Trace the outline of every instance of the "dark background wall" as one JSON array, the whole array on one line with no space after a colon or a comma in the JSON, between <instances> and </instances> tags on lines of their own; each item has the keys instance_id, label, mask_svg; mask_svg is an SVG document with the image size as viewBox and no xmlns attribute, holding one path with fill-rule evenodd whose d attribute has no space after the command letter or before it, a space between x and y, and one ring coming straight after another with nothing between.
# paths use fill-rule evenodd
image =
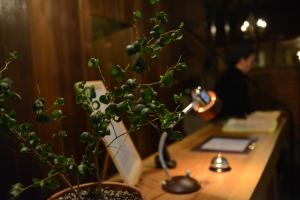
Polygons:
<instances>
[{"instance_id":1,"label":"dark background wall","mask_svg":"<svg viewBox=\"0 0 300 200\"><path fill-rule=\"evenodd\" d=\"M86 118L83 112L75 105L73 87L74 83L83 80L93 80L98 79L98 74L85 66L89 57L99 57L110 87L116 84L109 74L109 70L112 64L126 65L129 60L124 49L126 45L133 41L137 33L148 35L151 24L146 20L138 23L137 27L133 26L131 16L134 9L139 8L143 13L145 20L154 14L155 9L149 7L147 1L133 0L4 0L0 0L0 63L4 63L5 58L13 49L19 52L20 58L10 66L10 70L6 72L14 81L14 87L23 97L22 103L15 105L20 121L33 121L33 116L31 112L31 104L38 95L43 95L49 104L57 97L65 97L64 113L67 117L61 124L36 127L44 141L48 139L53 131L60 128L67 130L70 136L65 143L67 152L78 158L82 148L78 139L78 135L87 128ZM211 89L216 78L224 68L222 61L231 47L237 46L242 43L249 43L254 44L255 40L243 37L239 30L239 23L243 21L248 11L255 10L270 16L276 26L270 25L270 29L260 39L258 47L267 52L267 64L261 68L255 69L253 76L272 95L288 105L294 113L294 120L297 127L294 134L297 141L300 137L299 128L300 109L299 73L298 66L293 61L293 67L288 61L273 58L285 58L286 52L294 53L299 47L299 40L290 39L300 34L295 23L288 27L289 22L295 22L295 7L292 1L280 1L230 0L202 0L163 0L159 9L164 9L169 13L170 27L178 25L180 21L185 21L184 40L164 50L159 60L151 63L156 68L142 76L135 76L140 80L147 82L156 81L161 73L169 66L177 61L180 54L190 67L187 72L175 75L175 83L172 89L161 89L159 93L161 99L172 109L173 105L169 103L173 92L182 92L186 89L201 84ZM12 148L18 144L1 133L0 137L1 161L0 171L1 175L1 194L0 199L3 199L8 186L19 179L29 182L33 174L40 175L44 169L30 157L22 157ZM151 128L147 127L137 134L133 135L134 142L143 158L157 150L158 135ZM217 32L217 38L213 39L209 31L211 22L216 21L218 29L223 28L225 15L231 21L232 31L230 38L224 35L224 31ZM284 13L280 19L273 10ZM263 98L256 98L259 104L267 101ZM192 124L178 124L181 129ZM285 45L286 51L284 51L281 45ZM279 80L280 74L286 74Z\"/></svg>"},{"instance_id":2,"label":"dark background wall","mask_svg":"<svg viewBox=\"0 0 300 200\"><path fill-rule=\"evenodd\" d=\"M73 84L78 81L98 79L98 74L86 68L88 57L99 57L104 68L104 72L111 88L115 83L109 75L109 68L114 64L124 65L129 61L124 47L135 39L136 33L148 35L148 31L151 25L147 20L140 22L136 28L132 26L132 11L137 8L143 11L145 20L155 12L145 1L132 0L128 1L118 0L103 0L99 1L93 0L55 0L51 1L39 0L0 0L0 63L4 63L6 57L10 51L17 51L21 57L11 65L7 75L13 79L15 90L23 96L22 104L15 105L20 121L33 121L33 115L30 110L33 100L40 95L46 98L46 104L50 105L56 97L64 97L65 103L63 110L67 118L57 125L37 126L39 134L43 140L49 140L51 133L60 129L66 130L70 136L65 142L66 152L74 154L74 158L79 158L81 147L78 138L79 134L87 128L86 118L83 112L75 105L73 88ZM13 149L17 145L14 140L9 139L1 133L1 181L1 199L3 199L10 184L21 180L29 183L33 175L42 175L43 167L36 163L34 158L21 156ZM186 21L190 32L199 27L194 19L199 14L201 20L204 16L204 11L200 2L190 1L193 5L188 4L178 1L174 5L173 1L166 1L161 4L160 8L170 12L170 26L178 25L180 20ZM162 54L161 59L151 63L156 67L150 73L136 78L146 82L157 80L166 67L176 62L179 55L186 49L190 48L186 44L195 39L191 32L190 38L174 46L167 48ZM157 147L158 135L151 128L147 127L133 137L142 158L156 151ZM160 90L160 98L168 103L173 91L169 90ZM190 54L184 54L188 62L195 63L192 70L199 71L201 64L193 59ZM180 81L183 76L178 76L175 86L174 91L180 90ZM96 26L104 27L105 31L100 33ZM33 192L23 198L32 198ZM188 8L196 9L193 15ZM198 49L193 55L198 54Z\"/></svg>"}]
</instances>

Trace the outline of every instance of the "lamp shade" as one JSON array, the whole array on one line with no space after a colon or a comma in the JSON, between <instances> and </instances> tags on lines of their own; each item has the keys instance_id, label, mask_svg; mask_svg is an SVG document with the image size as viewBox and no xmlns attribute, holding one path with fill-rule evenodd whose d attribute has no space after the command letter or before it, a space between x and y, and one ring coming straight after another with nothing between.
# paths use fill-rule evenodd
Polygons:
<instances>
[{"instance_id":1,"label":"lamp shade","mask_svg":"<svg viewBox=\"0 0 300 200\"><path fill-rule=\"evenodd\" d=\"M221 109L221 103L219 99L217 98L216 94L212 91L207 91L200 87L196 87L192 92L192 95L194 103L193 106L193 110L199 114L201 118L202 118L207 121L209 121L215 118L220 111Z\"/></svg>"}]
</instances>

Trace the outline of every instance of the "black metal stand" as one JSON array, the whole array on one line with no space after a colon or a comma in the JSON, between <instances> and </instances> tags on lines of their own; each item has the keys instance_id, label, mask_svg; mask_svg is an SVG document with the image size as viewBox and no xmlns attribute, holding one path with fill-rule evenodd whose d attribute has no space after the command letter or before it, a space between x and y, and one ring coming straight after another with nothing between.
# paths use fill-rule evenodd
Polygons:
<instances>
[{"instance_id":1,"label":"black metal stand","mask_svg":"<svg viewBox=\"0 0 300 200\"><path fill-rule=\"evenodd\" d=\"M181 194L186 194L194 192L200 189L201 187L199 183L193 178L189 176L189 174L185 175L187 176L175 176L170 179L171 180L166 180L162 185L163 190L164 190L170 193Z\"/></svg>"},{"instance_id":2,"label":"black metal stand","mask_svg":"<svg viewBox=\"0 0 300 200\"><path fill-rule=\"evenodd\" d=\"M163 154L167 167L167 168L172 169L176 167L177 165L177 164L176 160L172 159L171 158L169 153L167 149L167 146L165 145L163 150ZM155 163L157 168L161 169L162 167L161 163L159 159L159 158L158 154L156 157L155 155Z\"/></svg>"},{"instance_id":3,"label":"black metal stand","mask_svg":"<svg viewBox=\"0 0 300 200\"><path fill-rule=\"evenodd\" d=\"M197 180L191 177L189 172L184 176L176 176L172 177L169 173L168 168L165 161L163 156L164 152L165 141L167 137L167 133L163 132L160 139L159 144L159 159L161 163L161 165L163 169L166 174L167 178L164 182L163 180L162 186L163 190L164 190L171 193L180 194L185 194L194 192L200 189L200 185Z\"/></svg>"}]
</instances>

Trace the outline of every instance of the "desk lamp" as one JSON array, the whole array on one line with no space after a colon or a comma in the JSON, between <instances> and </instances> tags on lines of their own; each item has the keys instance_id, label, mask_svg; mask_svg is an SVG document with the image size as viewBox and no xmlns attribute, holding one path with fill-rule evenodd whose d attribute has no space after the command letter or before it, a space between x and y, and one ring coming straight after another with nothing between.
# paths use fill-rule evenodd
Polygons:
<instances>
[{"instance_id":1,"label":"desk lamp","mask_svg":"<svg viewBox=\"0 0 300 200\"><path fill-rule=\"evenodd\" d=\"M167 132L163 132L160 138L159 145L159 159L161 163L163 169L167 177L167 178L162 184L162 188L166 191L172 193L181 194L185 194L194 192L200 189L201 187L197 180L193 179L188 171L186 175L180 176L175 176L171 177L164 159L163 152L167 136ZM192 91L192 97L193 101L189 105L183 109L182 113L186 114L192 109L198 113L204 120L210 120L214 118L218 112L220 107L217 101L217 97L215 93L211 91L207 91L199 86ZM176 124L174 124L169 128L173 128Z\"/></svg>"}]
</instances>

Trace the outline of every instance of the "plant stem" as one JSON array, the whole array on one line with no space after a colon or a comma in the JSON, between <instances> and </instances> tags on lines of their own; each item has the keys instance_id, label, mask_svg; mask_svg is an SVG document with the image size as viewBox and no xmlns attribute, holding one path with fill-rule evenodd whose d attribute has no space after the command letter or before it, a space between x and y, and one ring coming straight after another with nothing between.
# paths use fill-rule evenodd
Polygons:
<instances>
[{"instance_id":1,"label":"plant stem","mask_svg":"<svg viewBox=\"0 0 300 200\"><path fill-rule=\"evenodd\" d=\"M130 65L130 64L129 62L124 70L125 72L129 69Z\"/></svg>"},{"instance_id":2,"label":"plant stem","mask_svg":"<svg viewBox=\"0 0 300 200\"><path fill-rule=\"evenodd\" d=\"M181 60L182 58L182 55L180 55L177 61L178 64Z\"/></svg>"},{"instance_id":3,"label":"plant stem","mask_svg":"<svg viewBox=\"0 0 300 200\"><path fill-rule=\"evenodd\" d=\"M96 170L97 181L100 183L101 181L99 171L100 173L99 166L99 161L98 157L99 147L99 143L97 140L96 145L96 149L94 155L94 159ZM101 184L99 188L100 190L101 188Z\"/></svg>"},{"instance_id":4,"label":"plant stem","mask_svg":"<svg viewBox=\"0 0 300 200\"><path fill-rule=\"evenodd\" d=\"M164 36L164 35L178 31L180 29L175 29L177 30L171 30L164 33L160 34L160 36ZM148 45L155 39L152 37L148 40L147 45Z\"/></svg>"},{"instance_id":5,"label":"plant stem","mask_svg":"<svg viewBox=\"0 0 300 200\"><path fill-rule=\"evenodd\" d=\"M156 81L158 82L149 83L139 84L142 86L149 86L156 85L160 84L160 81Z\"/></svg>"},{"instance_id":6,"label":"plant stem","mask_svg":"<svg viewBox=\"0 0 300 200\"><path fill-rule=\"evenodd\" d=\"M178 104L175 110L177 112L180 107L182 104Z\"/></svg>"},{"instance_id":7,"label":"plant stem","mask_svg":"<svg viewBox=\"0 0 300 200\"><path fill-rule=\"evenodd\" d=\"M145 83L139 85L141 86L149 86L156 85L160 84L160 81L156 81L158 82L149 83ZM169 70L175 70L176 68L177 63L181 60L181 57L180 57L175 65L171 67L168 67L166 71L164 72L167 72Z\"/></svg>"},{"instance_id":8,"label":"plant stem","mask_svg":"<svg viewBox=\"0 0 300 200\"><path fill-rule=\"evenodd\" d=\"M151 126L159 132L161 132L158 126L153 123L152 121L148 120L147 120Z\"/></svg>"},{"instance_id":9,"label":"plant stem","mask_svg":"<svg viewBox=\"0 0 300 200\"><path fill-rule=\"evenodd\" d=\"M58 174L62 180L66 183L77 196L80 200L82 200L82 199L79 193L75 190L73 186L67 178L63 173L64 172L58 172ZM18 140L25 144L26 144L26 140L20 135L22 134L18 132L14 129L12 129L11 132L15 134ZM32 148L31 150L36 157L41 161L44 161L43 156L38 152L34 149ZM46 163L50 168L54 169L55 167L55 165L48 161Z\"/></svg>"},{"instance_id":10,"label":"plant stem","mask_svg":"<svg viewBox=\"0 0 300 200\"><path fill-rule=\"evenodd\" d=\"M1 74L6 70L8 69L8 65L13 61L7 61L6 63L5 61L5 66L0 70L0 74Z\"/></svg>"},{"instance_id":11,"label":"plant stem","mask_svg":"<svg viewBox=\"0 0 300 200\"><path fill-rule=\"evenodd\" d=\"M107 83L105 79L101 69L99 65L98 67L98 71L102 80L103 80L105 86L108 87Z\"/></svg>"},{"instance_id":12,"label":"plant stem","mask_svg":"<svg viewBox=\"0 0 300 200\"><path fill-rule=\"evenodd\" d=\"M148 40L147 45L149 45L152 41L154 38L153 37Z\"/></svg>"},{"instance_id":13,"label":"plant stem","mask_svg":"<svg viewBox=\"0 0 300 200\"><path fill-rule=\"evenodd\" d=\"M175 29L177 30L171 30L161 34L161 36L171 33L178 31L180 29Z\"/></svg>"},{"instance_id":14,"label":"plant stem","mask_svg":"<svg viewBox=\"0 0 300 200\"><path fill-rule=\"evenodd\" d=\"M54 173L56 174L53 174L45 178L40 180L41 181L45 181L58 175L60 174L58 173ZM34 186L34 184L30 184L32 185L29 185L21 190L18 194L20 194L32 187ZM8 200L11 200L16 198L18 197L13 197Z\"/></svg>"},{"instance_id":15,"label":"plant stem","mask_svg":"<svg viewBox=\"0 0 300 200\"><path fill-rule=\"evenodd\" d=\"M102 181L100 177L99 162L98 156L99 148L99 143L97 139L96 146L96 147L94 155L94 159L96 171L97 182L97 186L99 191L99 194L102 200L103 198L104 200L103 195L103 194L101 190L101 184L102 186L101 181Z\"/></svg>"},{"instance_id":16,"label":"plant stem","mask_svg":"<svg viewBox=\"0 0 300 200\"><path fill-rule=\"evenodd\" d=\"M139 32L136 24L133 24L133 27L135 31L135 33L136 39L139 35Z\"/></svg>"},{"instance_id":17,"label":"plant stem","mask_svg":"<svg viewBox=\"0 0 300 200\"><path fill-rule=\"evenodd\" d=\"M65 139L61 138L61 152L63 156L64 154L64 140Z\"/></svg>"}]
</instances>

